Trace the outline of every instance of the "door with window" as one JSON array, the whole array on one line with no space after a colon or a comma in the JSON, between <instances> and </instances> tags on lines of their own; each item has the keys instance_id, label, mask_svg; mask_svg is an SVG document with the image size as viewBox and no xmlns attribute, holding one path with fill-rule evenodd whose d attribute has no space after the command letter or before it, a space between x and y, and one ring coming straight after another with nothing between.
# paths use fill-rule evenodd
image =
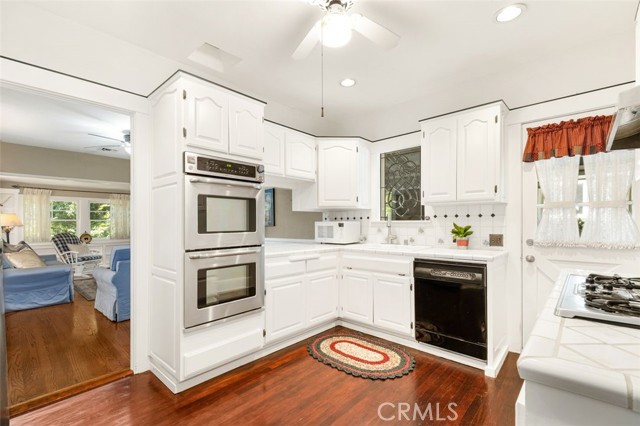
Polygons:
<instances>
[{"instance_id":1,"label":"door with window","mask_svg":"<svg viewBox=\"0 0 640 426\"><path fill-rule=\"evenodd\" d=\"M539 186L535 163L522 163L522 200L523 206L522 229L522 263L523 285L522 299L523 331L523 344L527 341L533 326L560 274L563 269L581 269L589 272L612 273L625 273L640 274L639 252L635 250L620 250L574 247L541 247L534 245L534 241L538 224L540 220L544 198ZM588 196L585 183L583 167L581 165L578 177L575 205L579 230L583 227L588 207ZM553 123L590 116L612 114L612 109L600 109L570 116L556 117L544 121L527 123L522 126L522 151L524 151L527 139L527 129ZM634 197L630 203L637 220L638 198Z\"/></svg>"}]
</instances>

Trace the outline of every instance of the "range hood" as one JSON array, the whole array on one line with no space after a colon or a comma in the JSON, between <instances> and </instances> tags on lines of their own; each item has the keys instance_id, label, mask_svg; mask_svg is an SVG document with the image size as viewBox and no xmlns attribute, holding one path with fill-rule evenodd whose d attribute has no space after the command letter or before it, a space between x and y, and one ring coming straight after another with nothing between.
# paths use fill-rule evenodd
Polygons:
<instances>
[{"instance_id":1,"label":"range hood","mask_svg":"<svg viewBox=\"0 0 640 426\"><path fill-rule=\"evenodd\" d=\"M640 86L635 87L619 94L618 111L615 113L613 122L608 136L607 147L607 151L625 149L635 149L640 148Z\"/></svg>"}]
</instances>

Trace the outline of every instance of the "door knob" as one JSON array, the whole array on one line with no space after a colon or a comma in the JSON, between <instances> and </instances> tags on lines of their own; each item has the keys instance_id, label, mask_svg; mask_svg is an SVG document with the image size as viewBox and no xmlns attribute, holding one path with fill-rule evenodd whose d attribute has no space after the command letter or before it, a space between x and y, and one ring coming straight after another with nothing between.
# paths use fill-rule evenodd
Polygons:
<instances>
[{"instance_id":1,"label":"door knob","mask_svg":"<svg viewBox=\"0 0 640 426\"><path fill-rule=\"evenodd\" d=\"M534 244L534 240L532 239L527 239L526 242L527 246L533 246Z\"/></svg>"},{"instance_id":2,"label":"door knob","mask_svg":"<svg viewBox=\"0 0 640 426\"><path fill-rule=\"evenodd\" d=\"M526 261L530 263L536 262L535 261L535 257L532 255L527 255L525 258Z\"/></svg>"}]
</instances>

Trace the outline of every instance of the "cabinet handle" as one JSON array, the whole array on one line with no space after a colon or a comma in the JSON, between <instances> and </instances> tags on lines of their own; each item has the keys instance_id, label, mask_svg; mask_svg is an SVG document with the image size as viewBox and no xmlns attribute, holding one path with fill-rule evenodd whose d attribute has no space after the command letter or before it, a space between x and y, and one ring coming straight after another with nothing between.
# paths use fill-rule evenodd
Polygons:
<instances>
[{"instance_id":1,"label":"cabinet handle","mask_svg":"<svg viewBox=\"0 0 640 426\"><path fill-rule=\"evenodd\" d=\"M351 267L345 267L346 269L350 270L354 269Z\"/></svg>"},{"instance_id":2,"label":"cabinet handle","mask_svg":"<svg viewBox=\"0 0 640 426\"><path fill-rule=\"evenodd\" d=\"M400 273L397 275L402 276L406 276L406 274L404 273Z\"/></svg>"}]
</instances>

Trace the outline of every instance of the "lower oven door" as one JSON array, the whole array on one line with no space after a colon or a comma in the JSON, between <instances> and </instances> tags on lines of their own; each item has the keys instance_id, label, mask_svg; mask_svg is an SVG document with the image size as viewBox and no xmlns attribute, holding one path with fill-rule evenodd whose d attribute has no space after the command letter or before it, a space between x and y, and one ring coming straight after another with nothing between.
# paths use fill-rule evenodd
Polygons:
<instances>
[{"instance_id":1,"label":"lower oven door","mask_svg":"<svg viewBox=\"0 0 640 426\"><path fill-rule=\"evenodd\" d=\"M262 308L264 304L264 257L263 246L192 252L185 253L185 275L184 314L185 328L192 327L253 310Z\"/></svg>"}]
</instances>

